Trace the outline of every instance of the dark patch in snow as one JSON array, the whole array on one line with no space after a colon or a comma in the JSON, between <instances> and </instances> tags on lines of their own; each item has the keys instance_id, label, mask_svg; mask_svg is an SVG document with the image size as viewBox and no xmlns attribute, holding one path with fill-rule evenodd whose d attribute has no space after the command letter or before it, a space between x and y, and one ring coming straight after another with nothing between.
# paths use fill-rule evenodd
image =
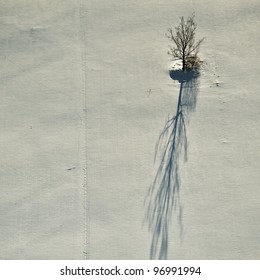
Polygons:
<instances>
[{"instance_id":1,"label":"dark patch in snow","mask_svg":"<svg viewBox=\"0 0 260 280\"><path fill-rule=\"evenodd\" d=\"M67 169L69 171L75 169L76 169L76 167L72 167Z\"/></svg>"}]
</instances>

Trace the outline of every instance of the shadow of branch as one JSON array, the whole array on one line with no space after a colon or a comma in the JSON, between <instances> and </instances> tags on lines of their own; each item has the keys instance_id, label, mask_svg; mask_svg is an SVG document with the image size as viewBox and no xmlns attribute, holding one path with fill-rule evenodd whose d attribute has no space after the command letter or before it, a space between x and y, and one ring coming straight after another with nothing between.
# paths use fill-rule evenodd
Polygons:
<instances>
[{"instance_id":1,"label":"shadow of branch","mask_svg":"<svg viewBox=\"0 0 260 280\"><path fill-rule=\"evenodd\" d=\"M177 211L179 219L179 224L182 230L182 209L180 201L180 182L179 165L181 153L184 153L184 159L187 160L187 139L186 126L189 119L189 114L195 109L198 89L198 79L199 73L195 71L190 71L185 73L178 70L169 72L171 78L180 82L180 88L176 113L166 122L157 142L155 152L155 160L159 158L159 166L153 183L149 190L146 200L148 202L146 214L146 218L148 222L150 230L152 231L152 240L150 250L150 259L167 259L168 252L169 226L173 212Z\"/></svg>"}]
</instances>

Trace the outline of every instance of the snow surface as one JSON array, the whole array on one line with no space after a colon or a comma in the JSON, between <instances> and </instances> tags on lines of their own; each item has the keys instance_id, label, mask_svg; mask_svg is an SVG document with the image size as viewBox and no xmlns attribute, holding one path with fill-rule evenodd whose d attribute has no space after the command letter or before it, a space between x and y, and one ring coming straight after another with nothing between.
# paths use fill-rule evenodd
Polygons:
<instances>
[{"instance_id":1,"label":"snow surface","mask_svg":"<svg viewBox=\"0 0 260 280\"><path fill-rule=\"evenodd\" d=\"M0 141L1 164L0 239L2 259L131 259L148 259L152 236L145 218L147 192L153 181L158 167L158 161L154 162L155 146L166 121L176 112L180 83L170 78L169 72L172 62L167 54L169 42L164 35L168 28L178 25L180 15L188 16L195 12L198 26L197 38L207 37L201 47L199 55L204 62L199 81L196 110L190 113L187 128L188 150L188 161L180 160L181 183L180 194L182 213L181 228L176 214L169 227L168 259L260 259L260 227L259 220L260 118L259 55L257 51L259 43L259 20L260 6L258 0L244 1L182 0L146 0L142 1L96 0L79 1L65 0L0 1L1 23L0 40L1 134Z\"/></svg>"},{"instance_id":2,"label":"snow surface","mask_svg":"<svg viewBox=\"0 0 260 280\"><path fill-rule=\"evenodd\" d=\"M260 146L259 135L259 56L257 50L259 43L259 1L165 1L88 1L87 8L88 13L86 30L87 44L87 54L88 162L88 183L90 227L89 244L89 259L149 259L151 236L144 221L145 213L144 199L153 180L158 166L153 160L156 142L167 118L176 112L180 84L169 77L171 59L167 54L169 43L164 35L168 28L178 25L180 15L188 16L195 12L198 26L197 38L206 37L199 54L204 63L204 68L199 79L199 90L196 111L190 114L190 121L187 128L188 146L188 161L181 165L181 187L182 221L183 231L181 235L177 217L173 219L170 229L169 250L168 259L252 259L260 257L259 194L259 150Z\"/></svg>"},{"instance_id":3,"label":"snow surface","mask_svg":"<svg viewBox=\"0 0 260 280\"><path fill-rule=\"evenodd\" d=\"M79 29L79 5L73 1L27 1L0 1L1 22L0 41L0 83L1 93L0 97L1 127L0 147L1 159L0 236L0 259L80 259L84 257L84 220L83 163L84 139L81 127L83 115L81 44Z\"/></svg>"}]
</instances>

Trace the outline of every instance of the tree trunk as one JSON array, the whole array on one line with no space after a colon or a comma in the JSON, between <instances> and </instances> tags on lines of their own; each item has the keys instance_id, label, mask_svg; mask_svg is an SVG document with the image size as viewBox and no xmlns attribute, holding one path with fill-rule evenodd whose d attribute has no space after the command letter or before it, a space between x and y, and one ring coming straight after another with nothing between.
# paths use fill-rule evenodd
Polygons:
<instances>
[{"instance_id":1,"label":"tree trunk","mask_svg":"<svg viewBox=\"0 0 260 280\"><path fill-rule=\"evenodd\" d=\"M183 56L182 63L182 71L184 72L186 69L186 62L184 57Z\"/></svg>"}]
</instances>

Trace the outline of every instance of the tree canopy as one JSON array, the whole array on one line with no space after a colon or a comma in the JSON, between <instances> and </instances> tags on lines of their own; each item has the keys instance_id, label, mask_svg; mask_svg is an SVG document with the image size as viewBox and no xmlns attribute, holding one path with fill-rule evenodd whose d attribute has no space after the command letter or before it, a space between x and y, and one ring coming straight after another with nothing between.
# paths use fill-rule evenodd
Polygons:
<instances>
[{"instance_id":1,"label":"tree canopy","mask_svg":"<svg viewBox=\"0 0 260 280\"><path fill-rule=\"evenodd\" d=\"M170 46L170 50L168 53L174 57L182 60L182 71L188 70L188 62L193 58L195 62L199 47L204 39L203 38L196 42L195 39L195 34L197 26L194 20L195 16L194 14L186 20L183 16L180 18L180 22L178 26L174 28L169 28L166 36L175 44L172 46Z\"/></svg>"}]
</instances>

